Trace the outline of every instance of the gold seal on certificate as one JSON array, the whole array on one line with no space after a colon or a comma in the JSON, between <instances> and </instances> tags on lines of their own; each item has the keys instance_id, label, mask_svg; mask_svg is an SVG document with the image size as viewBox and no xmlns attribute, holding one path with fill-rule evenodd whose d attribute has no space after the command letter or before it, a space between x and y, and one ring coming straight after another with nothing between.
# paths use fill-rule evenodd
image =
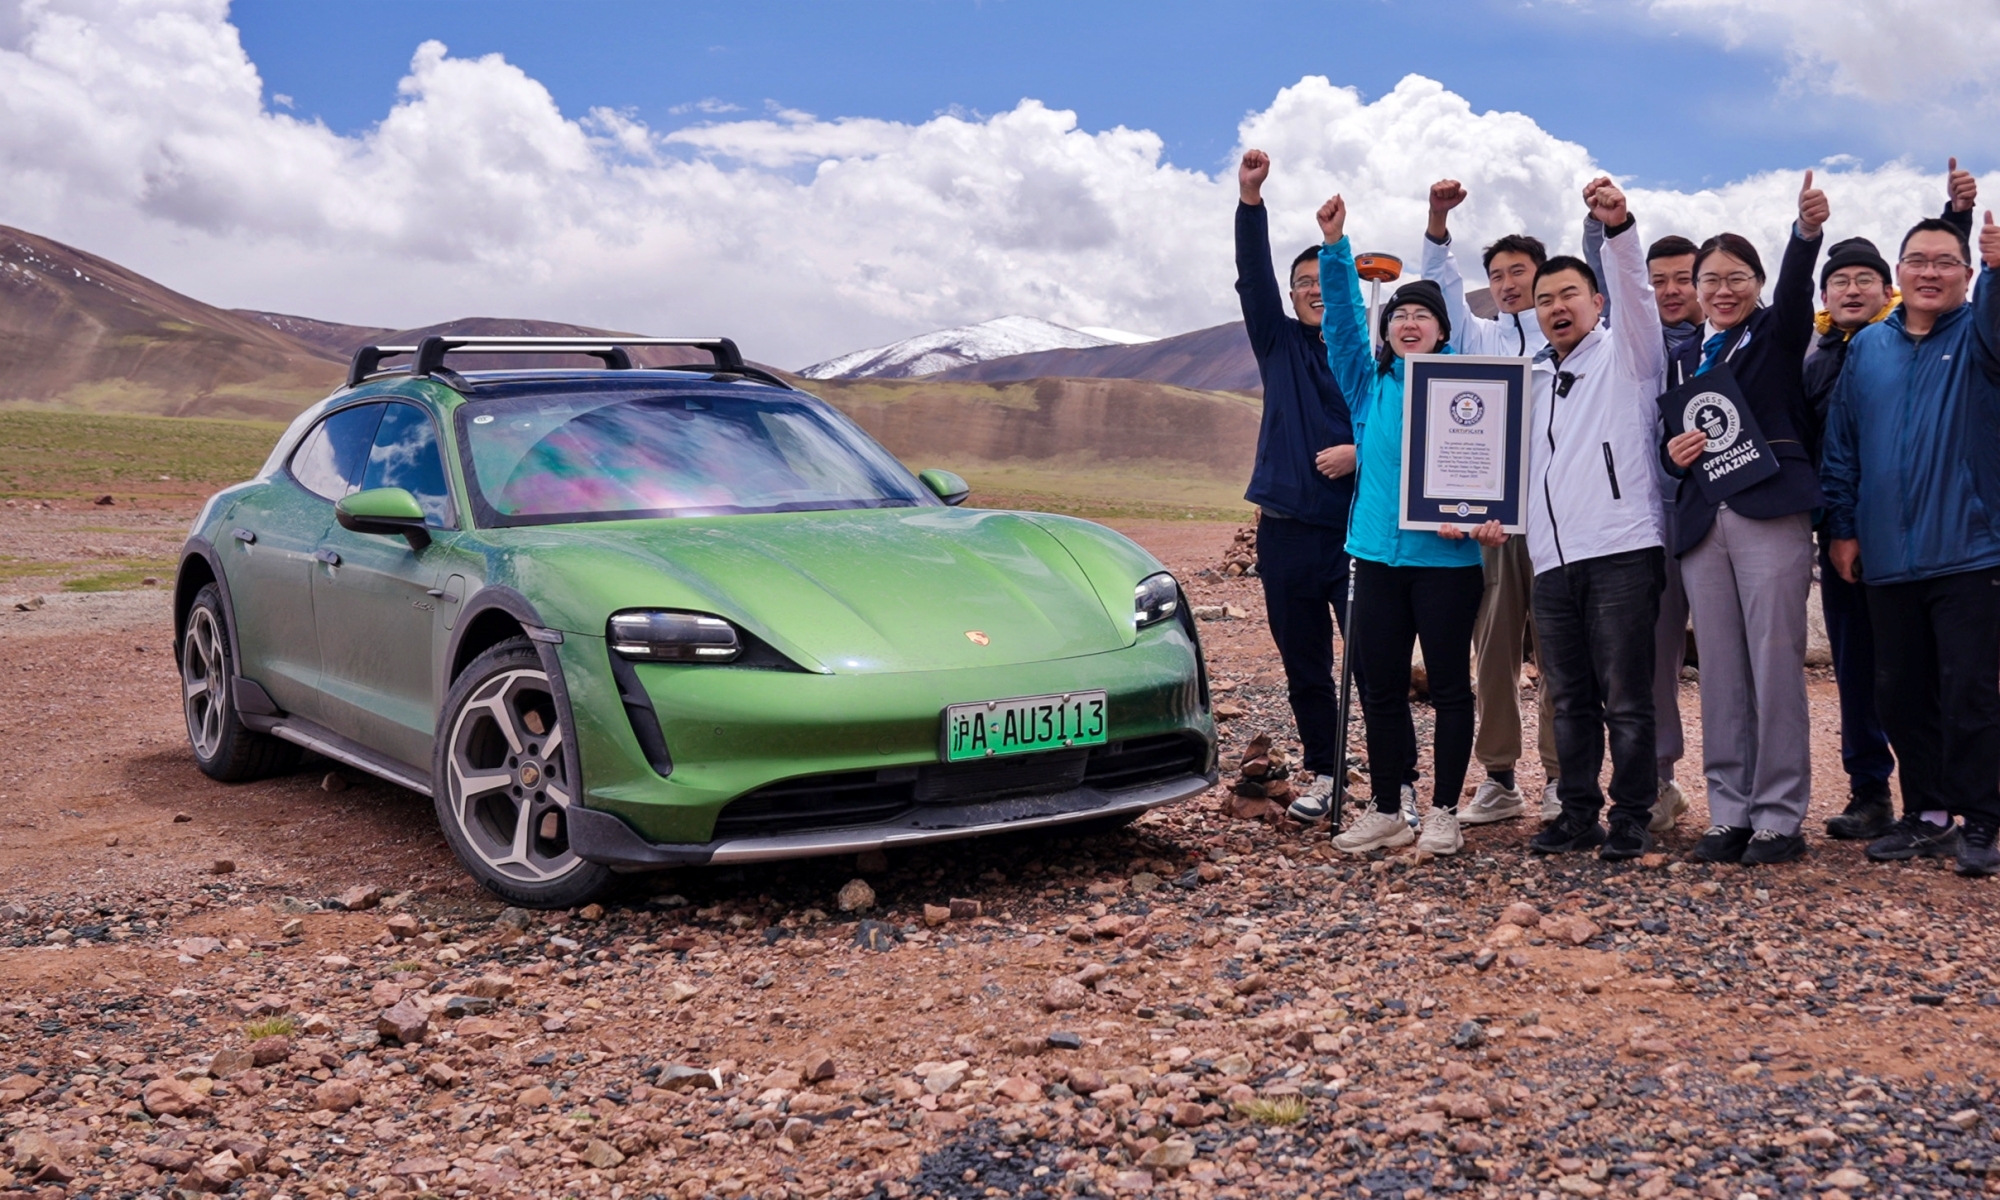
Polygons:
<instances>
[{"instance_id":1,"label":"gold seal on certificate","mask_svg":"<svg viewBox=\"0 0 2000 1200\"><path fill-rule=\"evenodd\" d=\"M1527 464L1526 411L1530 358L1446 355L1412 355L1405 360L1405 412L1402 466L1404 485L1399 524L1401 528L1434 530L1443 524L1474 525L1497 519L1508 532L1522 532L1526 514L1521 494Z\"/></svg>"}]
</instances>

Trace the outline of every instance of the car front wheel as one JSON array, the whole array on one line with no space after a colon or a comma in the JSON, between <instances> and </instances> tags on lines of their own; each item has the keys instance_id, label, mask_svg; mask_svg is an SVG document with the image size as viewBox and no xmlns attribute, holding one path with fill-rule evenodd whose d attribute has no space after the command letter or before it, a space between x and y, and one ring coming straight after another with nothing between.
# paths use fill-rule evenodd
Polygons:
<instances>
[{"instance_id":1,"label":"car front wheel","mask_svg":"<svg viewBox=\"0 0 2000 1200\"><path fill-rule=\"evenodd\" d=\"M445 702L433 765L433 797L442 830L462 863L484 887L512 903L539 908L562 908L582 904L604 891L613 876L609 868L579 859L569 844L569 812L579 793L569 768L571 729L533 644L522 637L492 647L475 659L455 681Z\"/></svg>"}]
</instances>

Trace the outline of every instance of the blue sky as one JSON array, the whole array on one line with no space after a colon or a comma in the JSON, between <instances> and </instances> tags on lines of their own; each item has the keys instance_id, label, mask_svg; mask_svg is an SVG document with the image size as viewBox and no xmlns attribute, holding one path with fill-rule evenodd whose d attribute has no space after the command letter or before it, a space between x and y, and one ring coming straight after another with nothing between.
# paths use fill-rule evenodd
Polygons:
<instances>
[{"instance_id":1,"label":"blue sky","mask_svg":"<svg viewBox=\"0 0 2000 1200\"><path fill-rule=\"evenodd\" d=\"M1672 23L1625 4L1461 2L1188 3L1117 0L922 0L807 3L597 0L582 5L510 0L237 0L230 13L267 89L344 135L363 132L386 114L418 43L436 37L458 58L499 53L548 87L565 115L580 116L596 105L625 110L659 131L713 118L680 107L715 99L757 116L770 103L819 115L921 122L948 110L993 114L1029 97L1075 112L1086 131L1124 125L1160 133L1175 164L1211 171L1234 144L1237 120L1304 75L1320 73L1373 99L1411 71L1435 78L1482 110L1524 111L1552 134L1584 145L1623 179L1686 190L1846 154L1866 167L1907 155L1923 160L1954 151L1978 169L1995 146L1952 146L1950 134L1886 132L1877 106L1799 88L1781 39L1752 37L1733 50L1721 44L1718 21Z\"/></svg>"}]
</instances>

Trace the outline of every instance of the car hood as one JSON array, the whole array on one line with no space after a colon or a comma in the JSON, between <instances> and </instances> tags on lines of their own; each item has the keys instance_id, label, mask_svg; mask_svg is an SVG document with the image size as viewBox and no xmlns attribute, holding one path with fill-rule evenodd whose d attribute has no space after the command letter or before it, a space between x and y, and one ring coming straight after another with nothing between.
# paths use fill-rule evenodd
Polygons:
<instances>
[{"instance_id":1,"label":"car hood","mask_svg":"<svg viewBox=\"0 0 2000 1200\"><path fill-rule=\"evenodd\" d=\"M838 673L954 669L1075 657L1117 649L1132 642L1130 567L1087 573L1058 536L1035 519L1016 513L926 507L639 521L567 527L545 547L515 546L513 575L553 570L592 593L589 602L566 613L579 633L602 635L609 612L640 607L695 609L728 617L810 670ZM539 600L556 580L521 589ZM1106 598L1124 597L1115 617Z\"/></svg>"}]
</instances>

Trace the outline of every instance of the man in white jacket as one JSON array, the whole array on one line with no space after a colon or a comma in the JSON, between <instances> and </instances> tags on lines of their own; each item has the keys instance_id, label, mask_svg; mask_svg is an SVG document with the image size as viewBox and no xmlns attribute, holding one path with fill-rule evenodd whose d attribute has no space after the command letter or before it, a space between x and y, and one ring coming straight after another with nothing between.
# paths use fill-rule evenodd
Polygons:
<instances>
[{"instance_id":1,"label":"man in white jacket","mask_svg":"<svg viewBox=\"0 0 2000 1200\"><path fill-rule=\"evenodd\" d=\"M1533 602L1545 686L1553 690L1562 814L1529 842L1534 852L1557 853L1598 848L1601 859L1636 859L1652 849L1648 823L1655 798L1654 629L1664 577L1657 483L1656 400L1666 360L1662 332L1641 243L1621 190L1602 176L1583 189L1590 215L1605 225L1606 284L1619 318L1609 329L1601 323L1606 300L1588 263L1568 256L1549 259L1535 276L1536 309L1550 345L1533 370L1529 416L1528 545L1535 572ZM1610 833L1597 820L1605 801L1598 782L1608 732L1612 758Z\"/></svg>"},{"instance_id":2,"label":"man in white jacket","mask_svg":"<svg viewBox=\"0 0 2000 1200\"><path fill-rule=\"evenodd\" d=\"M1496 547L1482 547L1485 589L1474 629L1475 681L1477 720L1474 754L1487 774L1471 798L1458 808L1461 824L1477 825L1519 817L1527 809L1515 770L1524 748L1518 695L1525 633L1531 626L1532 569L1523 539L1512 538ZM1505 235L1484 249L1482 262L1499 317L1475 317L1466 301L1464 283L1451 244L1447 216L1467 198L1461 182L1447 178L1431 186L1421 276L1437 283L1444 295L1457 354L1525 357L1540 353L1547 345L1534 308L1533 280L1548 255L1540 240L1524 234ZM1538 749L1544 770L1541 817L1551 821L1561 812L1556 800L1558 769L1548 688L1540 688Z\"/></svg>"}]
</instances>

